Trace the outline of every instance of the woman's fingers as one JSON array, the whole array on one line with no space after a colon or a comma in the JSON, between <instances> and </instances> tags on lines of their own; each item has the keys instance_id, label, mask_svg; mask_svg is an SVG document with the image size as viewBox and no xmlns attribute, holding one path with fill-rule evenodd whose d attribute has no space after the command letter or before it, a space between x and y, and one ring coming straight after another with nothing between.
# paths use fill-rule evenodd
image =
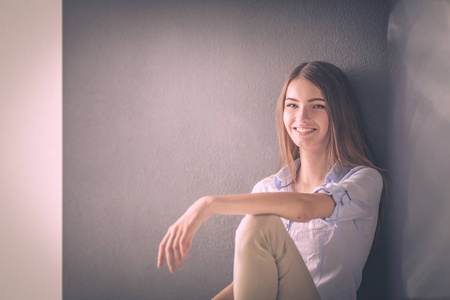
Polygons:
<instances>
[{"instance_id":1,"label":"woman's fingers","mask_svg":"<svg viewBox=\"0 0 450 300\"><path fill-rule=\"evenodd\" d=\"M171 273L174 273L175 271L174 259L173 248L173 244L174 238L175 236L172 228L168 230L170 231L169 237L165 246L165 253L167 264Z\"/></svg>"},{"instance_id":2,"label":"woman's fingers","mask_svg":"<svg viewBox=\"0 0 450 300\"><path fill-rule=\"evenodd\" d=\"M180 269L184 267L184 262L191 247L193 238L203 221L208 219L201 215L199 210L201 207L197 202L187 210L184 215L179 218L169 229L159 246L158 258L157 265L159 268L163 266L165 259L171 273L175 272L177 264Z\"/></svg>"},{"instance_id":3,"label":"woman's fingers","mask_svg":"<svg viewBox=\"0 0 450 300\"><path fill-rule=\"evenodd\" d=\"M187 235L177 226L172 226L168 231L160 244L159 248L157 265L160 269L163 265L165 259L169 269L171 273L175 272L177 264L180 269L184 267L183 261L186 257L187 253L190 249L184 250L187 248L182 246L186 244L183 238Z\"/></svg>"},{"instance_id":4,"label":"woman's fingers","mask_svg":"<svg viewBox=\"0 0 450 300\"><path fill-rule=\"evenodd\" d=\"M165 246L167 242L169 236L168 232L164 237L159 246L158 257L157 263L157 267L160 268L164 265L163 264L165 257Z\"/></svg>"},{"instance_id":5,"label":"woman's fingers","mask_svg":"<svg viewBox=\"0 0 450 300\"><path fill-rule=\"evenodd\" d=\"M187 238L186 236L186 232L183 232L180 239L180 252L183 259L186 259L188 253L190 249L192 243L192 239Z\"/></svg>"},{"instance_id":6,"label":"woman's fingers","mask_svg":"<svg viewBox=\"0 0 450 300\"><path fill-rule=\"evenodd\" d=\"M180 241L181 233L179 232L177 232L177 234L175 238L173 244L173 248L172 246L174 256L179 268L183 268L183 259L181 253Z\"/></svg>"}]
</instances>

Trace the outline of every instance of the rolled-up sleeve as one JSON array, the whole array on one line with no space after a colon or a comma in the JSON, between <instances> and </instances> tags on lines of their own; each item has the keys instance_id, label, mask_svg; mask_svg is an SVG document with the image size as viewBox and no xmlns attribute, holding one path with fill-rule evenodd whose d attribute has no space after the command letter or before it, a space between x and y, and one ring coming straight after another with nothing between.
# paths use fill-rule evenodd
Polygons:
<instances>
[{"instance_id":1,"label":"rolled-up sleeve","mask_svg":"<svg viewBox=\"0 0 450 300\"><path fill-rule=\"evenodd\" d=\"M379 204L383 187L383 182L381 174L374 169L367 167L358 167L351 170L338 182L329 182L315 189L314 192L321 193L331 196L336 204L333 213L325 219L330 221L360 219L371 219L377 217Z\"/></svg>"}]
</instances>

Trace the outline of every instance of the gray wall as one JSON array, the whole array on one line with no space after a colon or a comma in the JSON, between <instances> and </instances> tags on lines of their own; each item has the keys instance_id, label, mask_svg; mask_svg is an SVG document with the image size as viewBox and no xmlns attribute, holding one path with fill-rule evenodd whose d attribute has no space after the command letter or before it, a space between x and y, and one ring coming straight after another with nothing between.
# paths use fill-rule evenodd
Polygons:
<instances>
[{"instance_id":1,"label":"gray wall","mask_svg":"<svg viewBox=\"0 0 450 300\"><path fill-rule=\"evenodd\" d=\"M117 1L68 1L64 2L64 106L64 175L63 182L64 244L63 294L65 299L203 299L211 297L232 280L233 243L234 231L240 218L215 216L206 222L197 235L184 269L174 274L156 268L157 247L168 227L199 197L206 194L248 193L256 182L276 171L278 156L274 117L275 103L286 75L299 63L308 60L321 60L333 62L347 72L355 88L366 134L377 164L388 168L388 142L391 105L387 35L390 6L386 1L337 1L333 0L277 1ZM386 262L387 245L382 243L368 263L359 299L387 299L388 266Z\"/></svg>"}]
</instances>

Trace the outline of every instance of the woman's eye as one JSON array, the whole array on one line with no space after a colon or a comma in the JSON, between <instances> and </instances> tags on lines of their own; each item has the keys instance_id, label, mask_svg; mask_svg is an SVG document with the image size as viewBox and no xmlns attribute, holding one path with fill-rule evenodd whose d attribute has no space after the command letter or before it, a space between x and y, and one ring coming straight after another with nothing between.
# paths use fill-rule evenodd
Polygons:
<instances>
[{"instance_id":1,"label":"woman's eye","mask_svg":"<svg viewBox=\"0 0 450 300\"><path fill-rule=\"evenodd\" d=\"M288 103L287 102L286 107L295 107L293 108L297 107L297 105L292 103Z\"/></svg>"},{"instance_id":2,"label":"woman's eye","mask_svg":"<svg viewBox=\"0 0 450 300\"><path fill-rule=\"evenodd\" d=\"M325 106L324 105L316 104L318 105L314 105L313 108L323 108L324 110Z\"/></svg>"}]
</instances>

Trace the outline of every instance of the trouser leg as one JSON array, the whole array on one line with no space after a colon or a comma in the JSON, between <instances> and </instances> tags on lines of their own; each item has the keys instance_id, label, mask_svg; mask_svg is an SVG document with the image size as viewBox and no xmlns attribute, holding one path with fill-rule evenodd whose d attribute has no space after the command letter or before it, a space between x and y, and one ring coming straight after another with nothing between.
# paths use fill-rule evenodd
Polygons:
<instances>
[{"instance_id":1,"label":"trouser leg","mask_svg":"<svg viewBox=\"0 0 450 300\"><path fill-rule=\"evenodd\" d=\"M309 272L299 252L278 216L271 215L249 216L243 219L236 233L233 287L235 300L249 300L253 299L263 300L268 299L287 300L302 299L309 300L320 299L318 295L317 290Z\"/></svg>"}]
</instances>

